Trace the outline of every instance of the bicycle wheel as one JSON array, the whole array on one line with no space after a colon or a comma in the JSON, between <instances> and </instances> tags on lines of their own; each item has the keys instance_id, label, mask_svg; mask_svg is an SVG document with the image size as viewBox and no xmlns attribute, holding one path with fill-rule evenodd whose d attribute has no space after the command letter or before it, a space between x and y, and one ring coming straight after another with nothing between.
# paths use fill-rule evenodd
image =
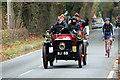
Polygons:
<instances>
[{"instance_id":1,"label":"bicycle wheel","mask_svg":"<svg viewBox=\"0 0 120 80\"><path fill-rule=\"evenodd\" d=\"M110 47L109 42L107 47L108 59L110 56Z\"/></svg>"}]
</instances>

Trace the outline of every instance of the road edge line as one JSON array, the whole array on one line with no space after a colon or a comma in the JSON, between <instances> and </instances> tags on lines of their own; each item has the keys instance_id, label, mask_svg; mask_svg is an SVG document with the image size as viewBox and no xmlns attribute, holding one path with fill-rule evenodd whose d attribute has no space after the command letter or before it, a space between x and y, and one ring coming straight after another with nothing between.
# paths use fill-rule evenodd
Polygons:
<instances>
[{"instance_id":1,"label":"road edge line","mask_svg":"<svg viewBox=\"0 0 120 80\"><path fill-rule=\"evenodd\" d=\"M22 76L33 71L34 70L30 70L21 74L19 75Z\"/></svg>"}]
</instances>

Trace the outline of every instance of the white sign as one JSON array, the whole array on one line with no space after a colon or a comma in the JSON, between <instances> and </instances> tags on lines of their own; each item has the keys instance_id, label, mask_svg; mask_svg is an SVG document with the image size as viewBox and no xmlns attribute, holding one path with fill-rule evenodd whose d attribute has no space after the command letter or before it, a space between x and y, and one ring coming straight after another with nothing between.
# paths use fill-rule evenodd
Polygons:
<instances>
[{"instance_id":1,"label":"white sign","mask_svg":"<svg viewBox=\"0 0 120 80\"><path fill-rule=\"evenodd\" d=\"M96 14L94 12L94 14L92 18L97 18Z\"/></svg>"}]
</instances>

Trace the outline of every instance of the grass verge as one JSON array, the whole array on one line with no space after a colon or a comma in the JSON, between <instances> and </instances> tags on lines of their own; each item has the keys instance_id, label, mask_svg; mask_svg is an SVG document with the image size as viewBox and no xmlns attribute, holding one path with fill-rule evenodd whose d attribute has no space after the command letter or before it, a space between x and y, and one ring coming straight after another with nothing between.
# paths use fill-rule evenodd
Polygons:
<instances>
[{"instance_id":1,"label":"grass verge","mask_svg":"<svg viewBox=\"0 0 120 80\"><path fill-rule=\"evenodd\" d=\"M14 58L28 53L32 51L33 51L41 49L42 45L41 41L45 40L41 37L32 37L30 38L28 39L30 40L22 41L15 41L14 43L4 44L2 46L2 61Z\"/></svg>"}]
</instances>

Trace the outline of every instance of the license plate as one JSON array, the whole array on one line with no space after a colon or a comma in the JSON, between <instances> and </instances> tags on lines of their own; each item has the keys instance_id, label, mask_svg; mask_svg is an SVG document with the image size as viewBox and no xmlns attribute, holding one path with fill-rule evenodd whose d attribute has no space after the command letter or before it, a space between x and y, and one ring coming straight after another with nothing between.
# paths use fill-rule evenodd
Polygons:
<instances>
[{"instance_id":1,"label":"license plate","mask_svg":"<svg viewBox=\"0 0 120 80\"><path fill-rule=\"evenodd\" d=\"M101 23L97 23L95 24L99 24Z\"/></svg>"},{"instance_id":2,"label":"license plate","mask_svg":"<svg viewBox=\"0 0 120 80\"><path fill-rule=\"evenodd\" d=\"M64 52L57 52L57 55L68 55L68 52L66 51Z\"/></svg>"}]
</instances>

